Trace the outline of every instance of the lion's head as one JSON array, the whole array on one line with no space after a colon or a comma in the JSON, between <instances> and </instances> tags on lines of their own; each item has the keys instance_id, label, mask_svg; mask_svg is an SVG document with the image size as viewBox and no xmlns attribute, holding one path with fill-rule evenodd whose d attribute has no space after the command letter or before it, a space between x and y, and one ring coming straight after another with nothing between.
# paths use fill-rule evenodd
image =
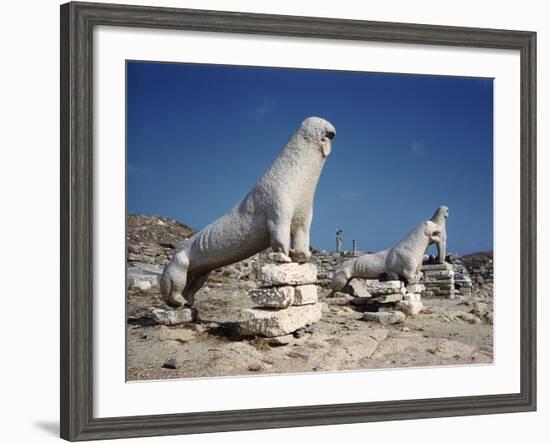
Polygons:
<instances>
[{"instance_id":1,"label":"lion's head","mask_svg":"<svg viewBox=\"0 0 550 443\"><path fill-rule=\"evenodd\" d=\"M332 141L336 133L334 126L328 121L318 117L309 117L303 121L298 130L298 134L309 143L319 148L323 156L326 157L331 153Z\"/></svg>"},{"instance_id":2,"label":"lion's head","mask_svg":"<svg viewBox=\"0 0 550 443\"><path fill-rule=\"evenodd\" d=\"M449 215L449 208L446 206L440 206L435 212L430 220L434 221L442 219L447 219Z\"/></svg>"}]
</instances>

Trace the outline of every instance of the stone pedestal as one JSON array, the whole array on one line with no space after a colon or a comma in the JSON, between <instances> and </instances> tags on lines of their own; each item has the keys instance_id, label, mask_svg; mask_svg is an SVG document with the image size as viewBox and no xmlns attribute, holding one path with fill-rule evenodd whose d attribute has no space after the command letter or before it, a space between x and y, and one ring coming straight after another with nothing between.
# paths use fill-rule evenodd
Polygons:
<instances>
[{"instance_id":1,"label":"stone pedestal","mask_svg":"<svg viewBox=\"0 0 550 443\"><path fill-rule=\"evenodd\" d=\"M445 296L450 298L454 298L456 293L455 284L455 274L452 264L444 263L442 264L434 264L424 265L420 268L423 274L423 278L421 282L425 287L424 296Z\"/></svg>"},{"instance_id":2,"label":"stone pedestal","mask_svg":"<svg viewBox=\"0 0 550 443\"><path fill-rule=\"evenodd\" d=\"M283 263L272 263L264 265L261 269L260 274L261 287L250 291L250 297L257 307L243 311L240 323L241 335L248 336L255 335L265 337L275 344L286 344L290 342L293 335L299 330L320 320L321 316L321 306L318 302L317 287L315 283L317 279L317 268L313 264Z\"/></svg>"},{"instance_id":3,"label":"stone pedestal","mask_svg":"<svg viewBox=\"0 0 550 443\"><path fill-rule=\"evenodd\" d=\"M379 312L387 312L395 310L398 303L402 300L406 290L403 283L399 280L381 281L377 279L372 279L352 278L343 289L341 293L334 293L333 301L340 300L347 300L359 311L372 313ZM365 319L372 320L375 316L366 316Z\"/></svg>"},{"instance_id":4,"label":"stone pedestal","mask_svg":"<svg viewBox=\"0 0 550 443\"><path fill-rule=\"evenodd\" d=\"M338 300L347 301L355 306L357 310L365 312L364 319L371 321L378 321L390 324L389 318L396 319L393 323L397 323L405 319L400 312L399 315L392 315L397 311L401 311L407 315L417 315L422 309L421 294L425 289L424 285L420 284L416 284L405 286L403 282L399 280L380 281L375 279L369 279L353 278L343 289L341 293L335 293L332 299L336 302ZM377 313L388 313L388 315L372 315Z\"/></svg>"}]
</instances>

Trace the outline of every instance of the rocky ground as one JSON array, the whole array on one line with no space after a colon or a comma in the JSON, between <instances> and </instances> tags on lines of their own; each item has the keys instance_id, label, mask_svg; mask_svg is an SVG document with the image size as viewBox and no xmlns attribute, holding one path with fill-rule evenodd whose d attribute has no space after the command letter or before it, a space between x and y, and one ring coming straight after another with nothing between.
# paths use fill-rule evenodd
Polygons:
<instances>
[{"instance_id":1,"label":"rocky ground","mask_svg":"<svg viewBox=\"0 0 550 443\"><path fill-rule=\"evenodd\" d=\"M291 344L273 347L260 337L241 337L237 326L242 310L253 306L247 291L257 286L256 273L262 262L261 255L212 273L207 284L197 295L195 306L199 315L195 322L174 326L157 325L150 314L154 308L165 308L154 280L171 254L177 240L193 234L193 229L166 218L139 216L130 216L128 231L128 291L127 354L128 380L134 380L305 372L491 363L493 358L492 311L492 253L483 253L462 257L449 257L458 271L471 276L474 289L451 299L441 297L421 298L425 308L416 317L408 317L402 324L388 325L362 320L362 314L348 305L338 305L329 296L328 282L331 270L342 258L318 252L313 260L319 268L319 294L323 309L322 321L296 332Z\"/></svg>"}]
</instances>

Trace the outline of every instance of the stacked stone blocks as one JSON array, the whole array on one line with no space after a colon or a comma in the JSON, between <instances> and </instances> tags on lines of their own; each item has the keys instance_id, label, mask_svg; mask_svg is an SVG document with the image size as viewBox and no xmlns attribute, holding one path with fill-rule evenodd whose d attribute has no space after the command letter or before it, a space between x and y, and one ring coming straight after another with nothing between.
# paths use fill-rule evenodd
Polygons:
<instances>
[{"instance_id":1,"label":"stacked stone blocks","mask_svg":"<svg viewBox=\"0 0 550 443\"><path fill-rule=\"evenodd\" d=\"M260 274L260 287L250 291L249 295L257 307L243 311L240 326L242 336L261 336L270 339L276 339L276 343L281 344L291 339L295 332L320 320L321 316L321 306L318 300L316 281L317 281L317 267L310 263L303 264L293 263L272 263L262 266Z\"/></svg>"},{"instance_id":2,"label":"stacked stone blocks","mask_svg":"<svg viewBox=\"0 0 550 443\"><path fill-rule=\"evenodd\" d=\"M344 288L342 293L336 293L335 298L347 299L359 310L364 312L364 319L368 320L379 321L383 323L395 323L403 321L405 317L403 315L394 313L397 311L413 316L418 314L422 309L421 294L425 287L420 284L414 284L406 286L401 280L381 281L373 279L352 278Z\"/></svg>"},{"instance_id":3,"label":"stacked stone blocks","mask_svg":"<svg viewBox=\"0 0 550 443\"><path fill-rule=\"evenodd\" d=\"M443 263L441 264L428 264L421 267L422 275L423 273L422 283L425 287L424 296L445 296L450 298L454 298L456 293L455 284L455 273L451 264L447 263Z\"/></svg>"}]
</instances>

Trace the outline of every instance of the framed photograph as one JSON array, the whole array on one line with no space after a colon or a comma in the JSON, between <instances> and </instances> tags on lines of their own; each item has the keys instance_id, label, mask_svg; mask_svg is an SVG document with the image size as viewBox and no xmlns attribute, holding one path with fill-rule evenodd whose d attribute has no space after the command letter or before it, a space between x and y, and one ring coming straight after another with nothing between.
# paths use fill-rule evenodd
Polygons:
<instances>
[{"instance_id":1,"label":"framed photograph","mask_svg":"<svg viewBox=\"0 0 550 443\"><path fill-rule=\"evenodd\" d=\"M533 32L87 3L61 5L61 437L72 441L529 411L536 410L536 36Z\"/></svg>"}]
</instances>

